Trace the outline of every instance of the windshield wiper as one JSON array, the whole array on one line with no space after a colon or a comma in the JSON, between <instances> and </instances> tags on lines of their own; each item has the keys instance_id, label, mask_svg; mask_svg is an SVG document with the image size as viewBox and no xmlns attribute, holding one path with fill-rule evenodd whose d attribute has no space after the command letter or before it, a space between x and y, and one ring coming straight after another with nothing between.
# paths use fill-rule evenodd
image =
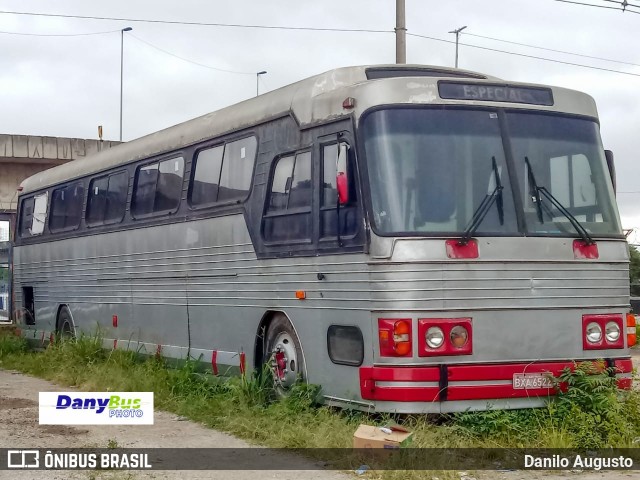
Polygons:
<instances>
[{"instance_id":1,"label":"windshield wiper","mask_svg":"<svg viewBox=\"0 0 640 480\"><path fill-rule=\"evenodd\" d=\"M537 213L540 223L544 223L542 211L543 203L542 205L540 194L547 198L556 209L566 217L585 243L587 246L595 243L593 239L589 233L579 221L548 191L546 187L537 185L534 174L527 156L525 156L525 161L528 171L529 187L532 200L536 205Z\"/></svg>"},{"instance_id":2,"label":"windshield wiper","mask_svg":"<svg viewBox=\"0 0 640 480\"><path fill-rule=\"evenodd\" d=\"M491 193L486 195L474 212L472 217L461 238L458 243L461 245L466 245L480 225L486 216L495 201L498 211L500 225L504 225L503 193L502 195L503 188L500 177L495 156L492 156L492 168L495 179L495 188Z\"/></svg>"}]
</instances>

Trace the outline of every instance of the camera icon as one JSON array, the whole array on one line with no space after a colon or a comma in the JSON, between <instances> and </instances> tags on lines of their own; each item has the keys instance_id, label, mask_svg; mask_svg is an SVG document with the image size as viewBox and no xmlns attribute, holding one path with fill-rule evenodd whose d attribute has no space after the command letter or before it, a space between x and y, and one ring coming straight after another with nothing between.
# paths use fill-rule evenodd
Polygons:
<instances>
[{"instance_id":1,"label":"camera icon","mask_svg":"<svg viewBox=\"0 0 640 480\"><path fill-rule=\"evenodd\" d=\"M22 469L39 468L39 450L8 450L7 455L7 468L12 469Z\"/></svg>"}]
</instances>

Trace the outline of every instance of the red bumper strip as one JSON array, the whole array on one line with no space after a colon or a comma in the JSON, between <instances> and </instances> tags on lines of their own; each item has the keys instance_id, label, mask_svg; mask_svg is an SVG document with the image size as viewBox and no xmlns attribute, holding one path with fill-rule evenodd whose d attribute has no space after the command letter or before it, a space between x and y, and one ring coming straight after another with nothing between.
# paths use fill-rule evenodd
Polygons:
<instances>
[{"instance_id":1,"label":"red bumper strip","mask_svg":"<svg viewBox=\"0 0 640 480\"><path fill-rule=\"evenodd\" d=\"M549 372L556 376L565 368L573 368L573 362L547 362L543 363L527 363L507 364L485 365L465 365L459 366L453 365L448 367L448 377L449 381L471 381L494 380L511 380L516 373L542 373Z\"/></svg>"},{"instance_id":2,"label":"red bumper strip","mask_svg":"<svg viewBox=\"0 0 640 480\"><path fill-rule=\"evenodd\" d=\"M616 369L616 373L631 373L633 370L633 363L631 359L627 359L619 359L614 361L614 366Z\"/></svg>"},{"instance_id":3,"label":"red bumper strip","mask_svg":"<svg viewBox=\"0 0 640 480\"><path fill-rule=\"evenodd\" d=\"M474 400L536 397L554 395L555 393L554 389L541 388L531 389L522 389L516 390L509 384L500 384L502 385L454 386L447 387L447 399L451 401L460 400Z\"/></svg>"},{"instance_id":4,"label":"red bumper strip","mask_svg":"<svg viewBox=\"0 0 640 480\"><path fill-rule=\"evenodd\" d=\"M439 382L439 367L360 367L360 386L362 398L367 400L413 402L431 402L439 400L439 386L434 386L377 386L375 381L386 382Z\"/></svg>"},{"instance_id":5,"label":"red bumper strip","mask_svg":"<svg viewBox=\"0 0 640 480\"><path fill-rule=\"evenodd\" d=\"M556 393L553 388L514 389L512 383L503 383L507 380L512 381L514 374L533 374L550 373L556 377L566 368L573 369L575 364L571 361L557 362L526 363L479 365L447 365L447 382L440 382L440 366L410 367L376 367L368 366L360 368L360 386L362 398L368 400L408 402L449 400L447 401L506 399L512 398L545 397ZM632 359L614 359L614 365L618 374L631 372L633 368ZM442 395L442 386L410 386L410 382L438 382L442 385L446 385L446 395ZM620 389L630 389L632 384L632 378L619 378L617 382ZM375 382L402 382L402 385L395 386L389 385L380 386ZM455 382L479 382L472 385L455 385ZM502 380L500 384L495 383Z\"/></svg>"}]
</instances>

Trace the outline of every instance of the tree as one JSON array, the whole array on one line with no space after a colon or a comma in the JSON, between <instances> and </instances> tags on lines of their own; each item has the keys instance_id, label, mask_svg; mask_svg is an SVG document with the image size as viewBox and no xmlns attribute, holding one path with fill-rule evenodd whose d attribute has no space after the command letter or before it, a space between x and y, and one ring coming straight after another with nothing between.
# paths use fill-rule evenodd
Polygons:
<instances>
[{"instance_id":1,"label":"tree","mask_svg":"<svg viewBox=\"0 0 640 480\"><path fill-rule=\"evenodd\" d=\"M630 258L630 274L631 292L631 296L640 296L640 252L635 246L631 245L629 246Z\"/></svg>"}]
</instances>

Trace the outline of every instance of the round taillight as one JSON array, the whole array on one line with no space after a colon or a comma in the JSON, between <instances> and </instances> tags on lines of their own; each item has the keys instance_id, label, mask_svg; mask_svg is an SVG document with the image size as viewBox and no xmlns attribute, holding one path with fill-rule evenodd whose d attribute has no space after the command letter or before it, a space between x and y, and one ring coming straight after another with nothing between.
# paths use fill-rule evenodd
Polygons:
<instances>
[{"instance_id":1,"label":"round taillight","mask_svg":"<svg viewBox=\"0 0 640 480\"><path fill-rule=\"evenodd\" d=\"M443 331L440 327L434 326L428 329L425 335L425 340L427 344L430 348L436 349L442 346L444 342L444 335Z\"/></svg>"},{"instance_id":2,"label":"round taillight","mask_svg":"<svg viewBox=\"0 0 640 480\"><path fill-rule=\"evenodd\" d=\"M586 327L585 332L586 338L588 342L594 344L600 342L602 339L602 330L599 324L595 322L590 322Z\"/></svg>"},{"instance_id":3,"label":"round taillight","mask_svg":"<svg viewBox=\"0 0 640 480\"><path fill-rule=\"evenodd\" d=\"M461 348L465 346L468 340L468 332L466 328L460 325L453 327L450 333L450 340L452 345L456 348Z\"/></svg>"},{"instance_id":4,"label":"round taillight","mask_svg":"<svg viewBox=\"0 0 640 480\"><path fill-rule=\"evenodd\" d=\"M609 321L605 326L605 336L608 342L614 343L618 341L621 333L619 325L613 321Z\"/></svg>"},{"instance_id":5,"label":"round taillight","mask_svg":"<svg viewBox=\"0 0 640 480\"><path fill-rule=\"evenodd\" d=\"M397 355L402 356L406 355L410 352L411 348L411 343L409 342L401 342L403 343L399 343L394 346L394 350Z\"/></svg>"}]
</instances>

